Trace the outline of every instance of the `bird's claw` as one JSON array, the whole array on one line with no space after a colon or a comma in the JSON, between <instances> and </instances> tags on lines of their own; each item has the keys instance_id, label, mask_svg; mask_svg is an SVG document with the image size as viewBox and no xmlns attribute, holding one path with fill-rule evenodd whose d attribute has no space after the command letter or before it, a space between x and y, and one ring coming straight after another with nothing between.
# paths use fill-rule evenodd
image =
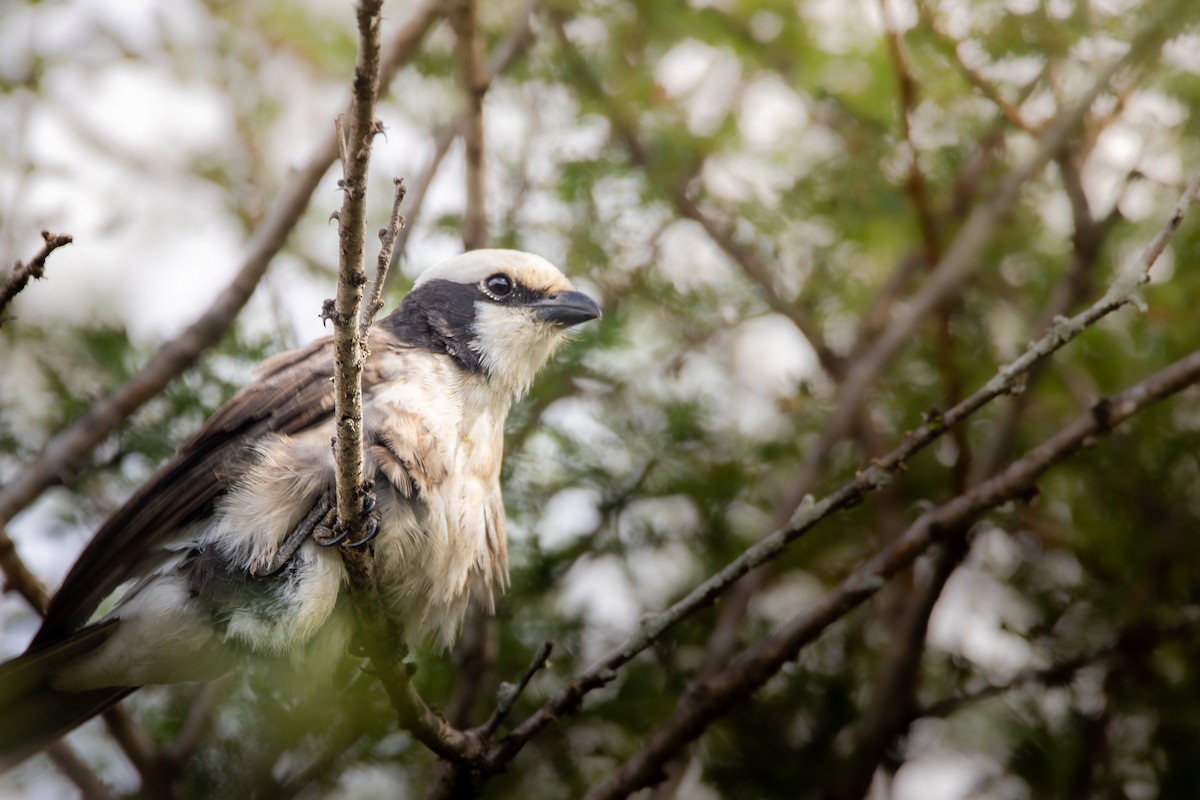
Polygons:
<instances>
[{"instance_id":1,"label":"bird's claw","mask_svg":"<svg viewBox=\"0 0 1200 800\"><path fill-rule=\"evenodd\" d=\"M363 507L363 512L366 516L363 526L363 534L360 539L353 542L346 542L345 546L353 548L360 548L371 542L378 533L380 525L380 516L377 510L377 498L373 492L368 492L364 498ZM323 547L332 547L343 543L350 533L349 529L339 521L335 522L331 524L323 524L317 527L313 535L317 544Z\"/></svg>"},{"instance_id":2,"label":"bird's claw","mask_svg":"<svg viewBox=\"0 0 1200 800\"><path fill-rule=\"evenodd\" d=\"M363 536L357 541L350 543L346 543L346 547L357 548L364 546L372 541L377 536L380 525L380 518L377 512L371 511L364 523L363 530Z\"/></svg>"}]
</instances>

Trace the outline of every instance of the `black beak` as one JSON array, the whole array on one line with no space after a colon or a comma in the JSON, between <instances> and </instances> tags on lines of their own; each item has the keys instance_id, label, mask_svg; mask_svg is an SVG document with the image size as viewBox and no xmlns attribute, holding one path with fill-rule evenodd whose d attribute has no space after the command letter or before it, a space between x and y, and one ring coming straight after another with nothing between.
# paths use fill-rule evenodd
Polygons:
<instances>
[{"instance_id":1,"label":"black beak","mask_svg":"<svg viewBox=\"0 0 1200 800\"><path fill-rule=\"evenodd\" d=\"M531 304L540 319L566 327L577 325L601 317L601 310L596 302L586 294L576 291L555 292Z\"/></svg>"}]
</instances>

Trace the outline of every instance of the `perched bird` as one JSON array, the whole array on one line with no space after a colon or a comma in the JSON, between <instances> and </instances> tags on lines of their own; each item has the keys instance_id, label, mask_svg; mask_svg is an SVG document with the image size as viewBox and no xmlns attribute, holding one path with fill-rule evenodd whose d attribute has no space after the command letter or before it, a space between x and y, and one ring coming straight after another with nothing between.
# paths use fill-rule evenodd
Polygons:
<instances>
[{"instance_id":1,"label":"perched bird","mask_svg":"<svg viewBox=\"0 0 1200 800\"><path fill-rule=\"evenodd\" d=\"M345 643L338 605L348 581L340 553L320 538L334 506L333 340L327 338L264 362L257 380L234 396L102 526L69 571L27 653L0 667L0 767L12 765L143 685L212 679L225 672L237 653L301 658L320 641ZM424 272L399 307L372 327L363 377L365 465L374 482L373 555L381 596L411 643L430 637L443 647L453 643L473 591L487 602L507 581L505 517L499 482L505 421L513 400L525 392L572 326L600 317L599 306L542 257L511 250L476 250L450 259ZM90 622L99 605L125 586L111 611Z\"/></svg>"}]
</instances>

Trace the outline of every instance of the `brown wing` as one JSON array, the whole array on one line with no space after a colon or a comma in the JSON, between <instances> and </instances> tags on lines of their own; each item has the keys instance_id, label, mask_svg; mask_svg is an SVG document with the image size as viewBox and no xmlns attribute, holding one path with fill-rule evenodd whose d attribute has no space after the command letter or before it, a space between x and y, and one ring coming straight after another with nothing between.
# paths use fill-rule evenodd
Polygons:
<instances>
[{"instance_id":1,"label":"brown wing","mask_svg":"<svg viewBox=\"0 0 1200 800\"><path fill-rule=\"evenodd\" d=\"M214 500L236 479L227 468L248 444L269 433L295 434L326 421L332 415L334 403L332 377L334 366L332 340L326 337L303 349L278 355L263 364L259 379L221 406L194 436L102 525L64 579L62 586L51 600L43 624L31 644L31 649L54 641L82 626L106 596L135 574L157 555L158 547L176 530L209 514ZM378 372L369 366L364 374L364 387L379 381Z\"/></svg>"}]
</instances>

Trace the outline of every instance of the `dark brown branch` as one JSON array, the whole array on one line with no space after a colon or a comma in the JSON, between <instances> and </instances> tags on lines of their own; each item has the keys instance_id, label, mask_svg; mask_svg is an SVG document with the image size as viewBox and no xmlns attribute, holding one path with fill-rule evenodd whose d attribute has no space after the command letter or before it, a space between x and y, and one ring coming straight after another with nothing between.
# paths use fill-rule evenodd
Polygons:
<instances>
[{"instance_id":1,"label":"dark brown branch","mask_svg":"<svg viewBox=\"0 0 1200 800\"><path fill-rule=\"evenodd\" d=\"M551 18L558 38L579 86L600 102L613 129L635 165L641 168L652 181L659 183L675 205L679 214L700 224L707 234L762 291L764 298L771 310L788 318L811 345L823 369L836 379L844 373L844 365L802 308L784 299L778 292L772 268L754 250L737 239L731 227L705 211L688 192L689 175L668 174L655 162L650 150L637 134L638 127L635 120L631 120L589 67L584 57L570 40L560 14L552 13Z\"/></svg>"},{"instance_id":2,"label":"dark brown branch","mask_svg":"<svg viewBox=\"0 0 1200 800\"><path fill-rule=\"evenodd\" d=\"M70 746L64 742L58 741L47 746L45 752L54 764L78 789L83 800L109 800L113 795L86 763L82 761Z\"/></svg>"},{"instance_id":3,"label":"dark brown branch","mask_svg":"<svg viewBox=\"0 0 1200 800\"><path fill-rule=\"evenodd\" d=\"M745 652L728 670L689 693L681 702L674 715L656 731L643 748L586 796L586 800L615 800L655 781L662 764L736 703L756 691L805 646L880 589L894 575L951 532L961 530L985 512L1007 501L1026 497L1044 473L1143 409L1200 381L1200 351L1195 351L1119 394L1105 398L999 474L952 500L921 515L902 537L869 560L809 609Z\"/></svg>"},{"instance_id":4,"label":"dark brown branch","mask_svg":"<svg viewBox=\"0 0 1200 800\"><path fill-rule=\"evenodd\" d=\"M401 232L392 256L392 269L387 280L392 281L398 273L396 267L405 254L413 220L417 218L428 190L453 142L461 133L466 122L467 113L465 108L456 118L437 133L434 140L434 151L421 174L416 181L408 203L408 225ZM484 68L482 84L485 93L500 75L504 73L524 52L533 39L532 20L542 0L531 0L518 16L506 35L489 58Z\"/></svg>"},{"instance_id":5,"label":"dark brown branch","mask_svg":"<svg viewBox=\"0 0 1200 800\"><path fill-rule=\"evenodd\" d=\"M1193 616L1176 624L1145 630L1128 627L1110 643L1078 655L1057 661L1049 666L1024 671L1003 684L986 684L933 702L913 714L913 718L944 718L977 703L1031 684L1051 686L1065 683L1074 674L1091 665L1108 659L1127 650L1151 650L1157 645L1173 639L1194 635L1200 622Z\"/></svg>"},{"instance_id":6,"label":"dark brown branch","mask_svg":"<svg viewBox=\"0 0 1200 800\"><path fill-rule=\"evenodd\" d=\"M484 137L482 104L487 84L481 72L481 49L479 39L476 0L453 0L448 17L456 35L455 56L457 78L464 102L462 129L465 149L466 179L465 193L466 201L462 224L462 238L465 251L486 246L487 227L485 191Z\"/></svg>"},{"instance_id":7,"label":"dark brown branch","mask_svg":"<svg viewBox=\"0 0 1200 800\"><path fill-rule=\"evenodd\" d=\"M53 251L72 242L74 237L66 234L54 234L44 229L41 233L44 244L28 262L17 261L12 270L0 288L0 326L5 321L4 311L12 301L25 287L31 279L43 279L46 260Z\"/></svg>"}]
</instances>

